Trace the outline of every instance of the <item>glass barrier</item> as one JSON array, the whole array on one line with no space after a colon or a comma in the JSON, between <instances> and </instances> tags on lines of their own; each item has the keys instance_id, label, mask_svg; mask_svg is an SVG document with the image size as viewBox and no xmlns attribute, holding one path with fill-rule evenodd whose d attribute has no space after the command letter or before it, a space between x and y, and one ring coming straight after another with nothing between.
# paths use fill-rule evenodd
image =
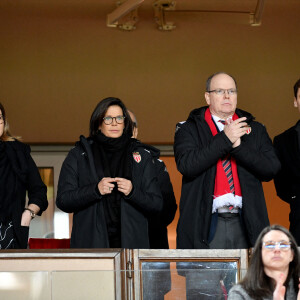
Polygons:
<instances>
[{"instance_id":1,"label":"glass barrier","mask_svg":"<svg viewBox=\"0 0 300 300\"><path fill-rule=\"evenodd\" d=\"M227 299L228 292L231 287L238 282L238 272L235 263L216 263L212 262L206 263L182 263L163 263L156 263L153 269L145 270L152 265L147 263L147 266L143 266L143 271L141 271L142 285L141 299L146 300L150 300L154 299L158 300L191 299Z\"/></svg>"},{"instance_id":2,"label":"glass barrier","mask_svg":"<svg viewBox=\"0 0 300 300\"><path fill-rule=\"evenodd\" d=\"M51 274L48 272L0 272L0 299L11 300L51 300Z\"/></svg>"},{"instance_id":3,"label":"glass barrier","mask_svg":"<svg viewBox=\"0 0 300 300\"><path fill-rule=\"evenodd\" d=\"M97 299L106 300L167 300L186 299L190 300L199 299L227 299L228 292L233 285L239 282L245 273L248 265L248 250L244 249L238 250L173 250L125 249L58 249L54 250L4 250L0 252L0 299L11 300L70 300L93 300Z\"/></svg>"},{"instance_id":4,"label":"glass barrier","mask_svg":"<svg viewBox=\"0 0 300 300\"><path fill-rule=\"evenodd\" d=\"M118 291L122 286L116 287L115 284L115 277L119 276L120 272L110 271L61 271L57 272L0 272L0 299L11 300L75 300L116 299L122 299L117 297Z\"/></svg>"},{"instance_id":5,"label":"glass barrier","mask_svg":"<svg viewBox=\"0 0 300 300\"><path fill-rule=\"evenodd\" d=\"M93 300L134 299L129 291L126 291L123 284L116 285L116 277L125 278L126 270L118 271L102 271L73 271L29 272L0 272L0 299L12 300ZM141 293L138 299L145 300L171 300L215 299L226 300L230 288L237 282L237 272L234 265L230 266L222 266L223 268L217 270L218 264L202 265L197 266L193 265L193 269L185 269L183 274L182 269L178 269L178 265L173 268L172 264L162 262L158 268L157 263L154 269L147 269L151 265L145 266L145 270L135 270L133 273L139 272L142 277Z\"/></svg>"}]
</instances>

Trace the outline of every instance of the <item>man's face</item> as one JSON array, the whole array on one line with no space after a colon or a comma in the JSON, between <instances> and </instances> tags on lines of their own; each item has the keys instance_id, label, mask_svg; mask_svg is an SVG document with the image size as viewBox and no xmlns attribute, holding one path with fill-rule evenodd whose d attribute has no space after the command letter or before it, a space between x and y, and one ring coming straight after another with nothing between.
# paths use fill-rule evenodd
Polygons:
<instances>
[{"instance_id":1,"label":"man's face","mask_svg":"<svg viewBox=\"0 0 300 300\"><path fill-rule=\"evenodd\" d=\"M222 119L226 119L234 114L236 109L237 101L237 94L235 93L230 95L227 91L222 95L218 95L214 92L206 92L205 97L206 101L209 106L211 114L215 115ZM236 90L236 86L234 81L229 75L225 74L218 74L212 78L210 86L210 91L215 90L221 89L226 90Z\"/></svg>"},{"instance_id":2,"label":"man's face","mask_svg":"<svg viewBox=\"0 0 300 300\"><path fill-rule=\"evenodd\" d=\"M297 95L296 99L295 97L294 100L294 107L298 108L300 114L300 88L298 88Z\"/></svg>"},{"instance_id":3,"label":"man's face","mask_svg":"<svg viewBox=\"0 0 300 300\"><path fill-rule=\"evenodd\" d=\"M137 138L138 134L138 129L135 125L133 129L133 133L132 137L134 138ZM134 114L130 111L128 111L128 112L133 123L136 123L136 120Z\"/></svg>"}]
</instances>

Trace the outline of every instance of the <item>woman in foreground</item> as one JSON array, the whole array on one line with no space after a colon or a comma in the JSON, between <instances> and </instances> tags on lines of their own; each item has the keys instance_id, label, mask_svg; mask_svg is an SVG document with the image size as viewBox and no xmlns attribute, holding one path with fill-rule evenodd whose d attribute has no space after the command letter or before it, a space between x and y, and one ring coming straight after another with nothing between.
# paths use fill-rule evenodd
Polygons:
<instances>
[{"instance_id":1,"label":"woman in foreground","mask_svg":"<svg viewBox=\"0 0 300 300\"><path fill-rule=\"evenodd\" d=\"M238 300L243 299L247 300L255 299L268 300L266 299L281 300L300 300L299 283L299 253L295 240L289 231L285 228L279 225L273 225L265 228L259 236L254 247L249 266L246 276L239 284L234 286L230 291L228 296L228 300Z\"/></svg>"}]
</instances>

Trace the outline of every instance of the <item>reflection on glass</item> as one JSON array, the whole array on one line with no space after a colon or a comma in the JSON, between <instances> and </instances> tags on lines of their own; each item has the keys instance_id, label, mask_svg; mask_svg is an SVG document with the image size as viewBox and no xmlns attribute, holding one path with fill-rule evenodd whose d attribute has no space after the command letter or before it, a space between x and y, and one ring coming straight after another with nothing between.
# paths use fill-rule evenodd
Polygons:
<instances>
[{"instance_id":1,"label":"reflection on glass","mask_svg":"<svg viewBox=\"0 0 300 300\"><path fill-rule=\"evenodd\" d=\"M227 294L229 290L234 284L238 282L238 261L185 261L174 263L154 261L143 261L142 266L143 300L154 299L171 299L176 294L180 293L182 298L186 297L187 300L201 299L227 299ZM185 279L185 286L182 281L178 280L178 276ZM181 292L185 289L185 293ZM169 298L172 294L173 296Z\"/></svg>"},{"instance_id":2,"label":"reflection on glass","mask_svg":"<svg viewBox=\"0 0 300 300\"><path fill-rule=\"evenodd\" d=\"M171 290L171 281L170 262L156 262L150 261L152 262L142 262L142 269L143 291L143 300L154 299L158 300L162 299L163 300L165 295Z\"/></svg>"},{"instance_id":3,"label":"reflection on glass","mask_svg":"<svg viewBox=\"0 0 300 300\"><path fill-rule=\"evenodd\" d=\"M0 291L1 299L10 300L48 300L50 293L50 278L48 272L0 272Z\"/></svg>"}]
</instances>

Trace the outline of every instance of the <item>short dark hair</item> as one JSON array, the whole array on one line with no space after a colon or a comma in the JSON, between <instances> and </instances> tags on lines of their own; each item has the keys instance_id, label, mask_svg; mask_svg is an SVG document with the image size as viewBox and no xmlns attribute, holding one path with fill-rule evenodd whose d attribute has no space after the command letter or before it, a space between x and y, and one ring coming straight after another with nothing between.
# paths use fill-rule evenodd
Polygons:
<instances>
[{"instance_id":1,"label":"short dark hair","mask_svg":"<svg viewBox=\"0 0 300 300\"><path fill-rule=\"evenodd\" d=\"M122 109L123 113L124 118L125 116L124 125L124 132L128 133L128 134L132 135L132 121L129 115L126 107L124 103L118 98L113 97L109 97L100 101L95 108L92 114L90 119L89 136L91 137L97 134L99 127L102 123L105 115L109 107L115 105L119 106Z\"/></svg>"},{"instance_id":2,"label":"short dark hair","mask_svg":"<svg viewBox=\"0 0 300 300\"><path fill-rule=\"evenodd\" d=\"M225 72L218 72L216 73L215 73L208 77L208 78L206 82L206 92L209 92L210 90L211 81L214 77L218 75L223 74L230 76L233 80L235 84L235 85L237 89L237 84L235 78L231 75Z\"/></svg>"},{"instance_id":3,"label":"short dark hair","mask_svg":"<svg viewBox=\"0 0 300 300\"><path fill-rule=\"evenodd\" d=\"M241 284L250 296L254 299L261 299L265 297L271 296L275 287L275 281L269 277L265 274L261 251L262 249L264 236L269 232L273 230L277 230L282 232L288 237L291 244L291 249L294 254L294 259L290 262L288 275L285 284L286 287L292 278L296 294L298 293L299 275L299 253L297 248L297 244L294 238L291 233L287 229L282 226L278 225L272 225L264 228L258 237L255 244L251 257L250 263L245 277L242 281Z\"/></svg>"},{"instance_id":4,"label":"short dark hair","mask_svg":"<svg viewBox=\"0 0 300 300\"><path fill-rule=\"evenodd\" d=\"M298 90L300 87L300 79L298 79L294 86L294 95L296 99L297 97Z\"/></svg>"}]
</instances>

